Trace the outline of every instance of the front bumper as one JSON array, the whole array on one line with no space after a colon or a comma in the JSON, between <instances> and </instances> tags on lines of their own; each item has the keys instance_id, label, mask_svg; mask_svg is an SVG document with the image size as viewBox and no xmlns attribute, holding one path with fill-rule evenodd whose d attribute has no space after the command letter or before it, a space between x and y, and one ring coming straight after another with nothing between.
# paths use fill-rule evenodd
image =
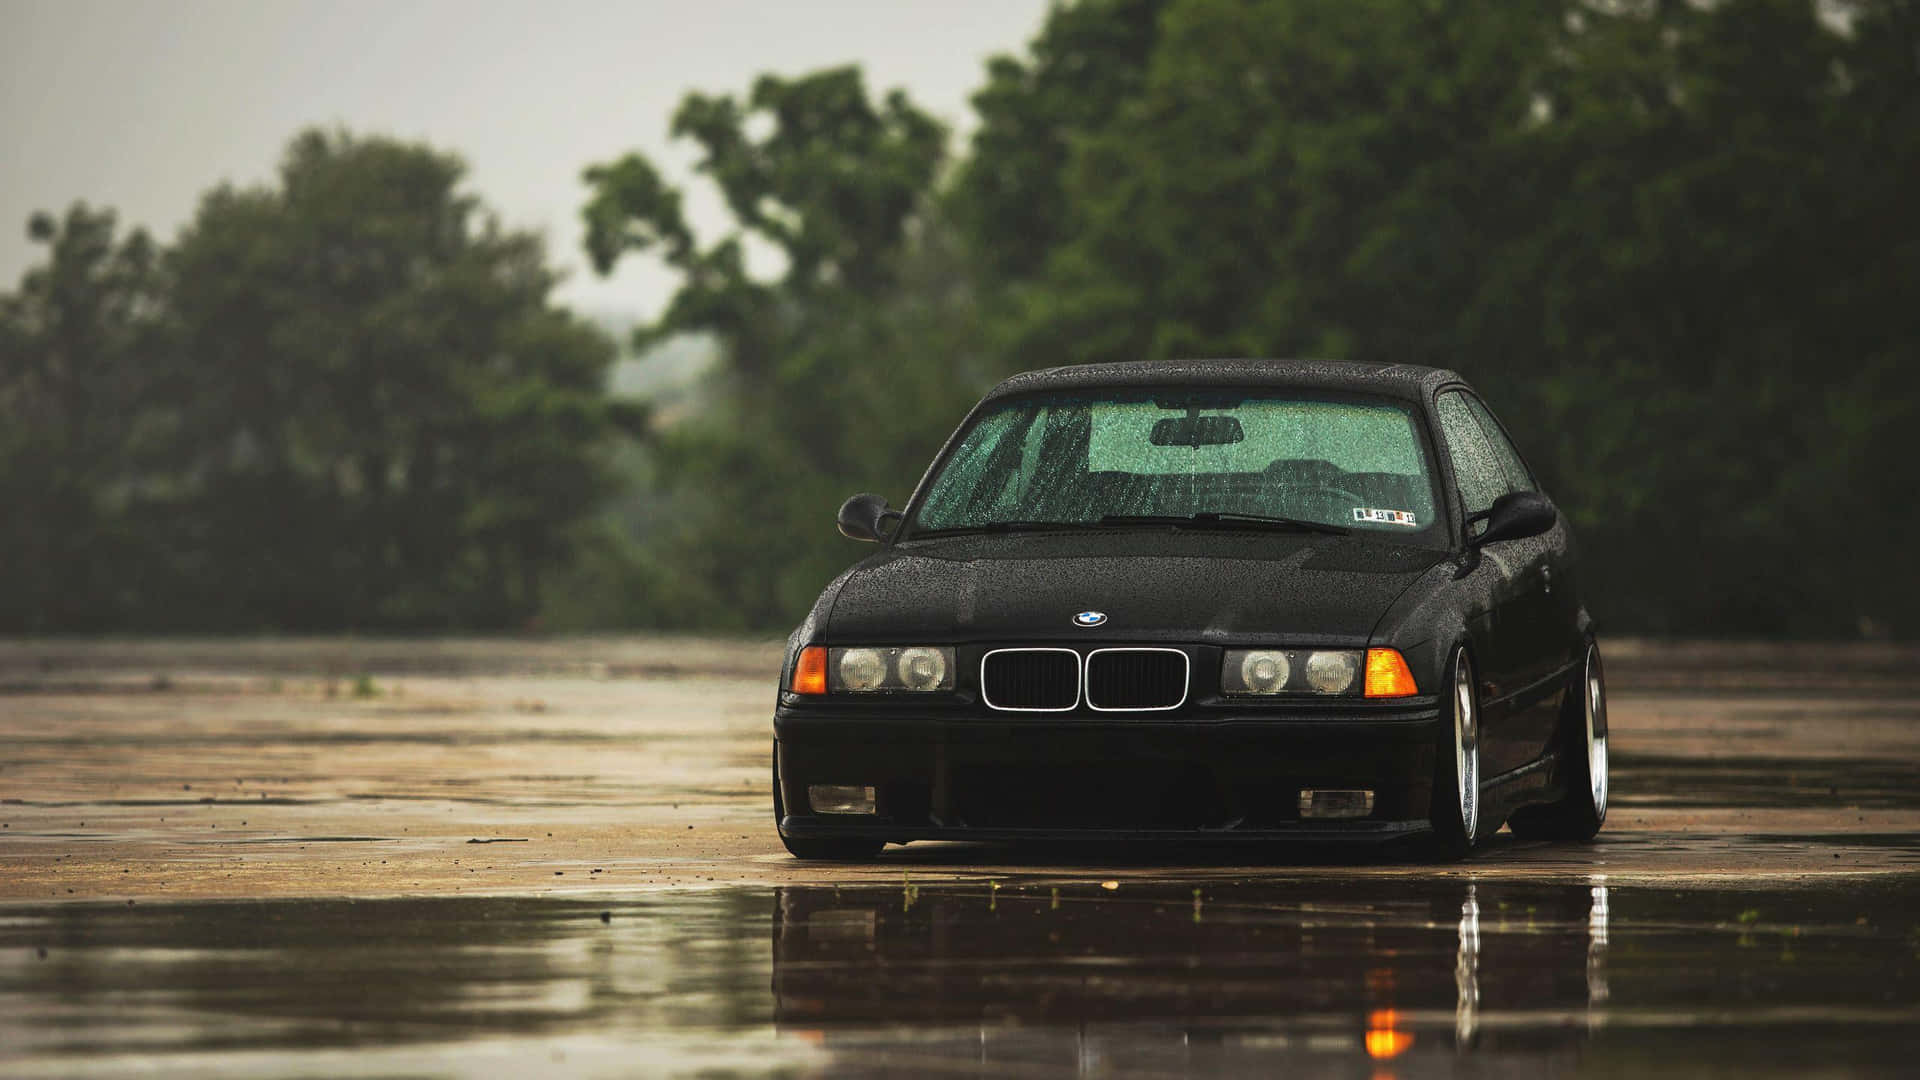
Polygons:
<instances>
[{"instance_id":1,"label":"front bumper","mask_svg":"<svg viewBox=\"0 0 1920 1080\"><path fill-rule=\"evenodd\" d=\"M791 838L860 837L898 842L935 839L1016 840L1055 837L1168 837L1276 835L1387 839L1426 829L1440 720L1437 701L1416 699L1402 708L1305 715L1238 713L1203 719L1143 720L887 716L816 708L779 710L775 718L774 769L780 832ZM1358 819L1301 819L1297 801L1301 788L1362 788L1375 792L1372 814ZM874 815L816 814L808 806L809 785L869 785L877 789Z\"/></svg>"}]
</instances>

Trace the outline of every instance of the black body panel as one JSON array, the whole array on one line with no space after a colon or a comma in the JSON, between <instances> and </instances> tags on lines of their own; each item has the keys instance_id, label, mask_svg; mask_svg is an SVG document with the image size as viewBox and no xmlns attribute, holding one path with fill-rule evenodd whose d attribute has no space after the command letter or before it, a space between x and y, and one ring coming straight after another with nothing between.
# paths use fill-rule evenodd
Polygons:
<instances>
[{"instance_id":1,"label":"black body panel","mask_svg":"<svg viewBox=\"0 0 1920 1080\"><path fill-rule=\"evenodd\" d=\"M912 641L1086 640L1090 632L1070 621L1075 612L1094 608L1108 615L1107 627L1124 629L1130 641L1244 640L1364 644L1382 611L1424 570L1445 559L1445 553L1392 545L1359 538L1248 532L1199 532L1161 528L1136 531L1070 531L913 541L891 546L858 565L841 586L824 642L835 644Z\"/></svg>"},{"instance_id":2,"label":"black body panel","mask_svg":"<svg viewBox=\"0 0 1920 1080\"><path fill-rule=\"evenodd\" d=\"M1563 720L1590 634L1570 531L1563 518L1540 535L1475 544L1433 406L1441 392L1472 392L1456 374L1420 367L1246 361L1081 366L1013 377L982 400L1072 387L1269 385L1384 396L1417 403L1433 445L1451 548L1419 547L1376 534L1150 526L973 533L889 541L830 585L790 641L775 717L775 801L780 831L789 838L864 837L882 840L1160 834L1304 835L1389 838L1427 829L1438 745L1452 732L1444 686L1456 647L1472 655L1480 707L1482 804L1494 826L1515 808L1560 798ZM1398 649L1419 687L1415 697L1229 697L1220 690L1223 656L1232 648ZM951 693L794 694L787 689L803 646L951 646L956 666ZM1355 820L1302 819L1301 789L1370 790L1373 809ZM807 788L813 784L875 787L875 815L811 814ZM929 482L925 478L905 510L909 521ZM1083 611L1105 616L1092 626L1074 618Z\"/></svg>"},{"instance_id":3,"label":"black body panel","mask_svg":"<svg viewBox=\"0 0 1920 1080\"><path fill-rule=\"evenodd\" d=\"M1382 831L1395 836L1426 815L1437 711L1429 704L1366 717L1331 715L1313 721L1249 717L1197 722L998 720L875 720L867 717L787 716L778 721L777 763L782 807L804 807L807 782L875 784L881 813L875 820L788 813L780 824L791 835L884 834L887 839L984 838L1098 831L1137 834L1183 830L1243 833L1297 831L1301 826L1296 795L1301 787L1369 788L1379 790L1375 821L1333 823L1339 832Z\"/></svg>"}]
</instances>

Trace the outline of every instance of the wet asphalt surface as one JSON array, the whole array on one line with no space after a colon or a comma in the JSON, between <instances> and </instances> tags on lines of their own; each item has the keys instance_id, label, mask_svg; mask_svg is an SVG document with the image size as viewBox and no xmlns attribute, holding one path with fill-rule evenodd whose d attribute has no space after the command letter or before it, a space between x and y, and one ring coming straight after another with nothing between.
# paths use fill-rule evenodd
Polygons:
<instances>
[{"instance_id":1,"label":"wet asphalt surface","mask_svg":"<svg viewBox=\"0 0 1920 1080\"><path fill-rule=\"evenodd\" d=\"M766 681L726 645L637 641L586 646L308 644L0 647L0 1076L390 1076L409 1075L1180 1076L1683 1075L1912 1075L1920 1058L1920 667L1902 650L1850 650L1792 669L1768 650L1613 655L1614 797L1607 829L1595 846L1528 845L1502 833L1472 863L1435 867L1403 852L1225 846L1147 850L913 845L860 868L800 863L780 853L765 810Z\"/></svg>"}]
</instances>

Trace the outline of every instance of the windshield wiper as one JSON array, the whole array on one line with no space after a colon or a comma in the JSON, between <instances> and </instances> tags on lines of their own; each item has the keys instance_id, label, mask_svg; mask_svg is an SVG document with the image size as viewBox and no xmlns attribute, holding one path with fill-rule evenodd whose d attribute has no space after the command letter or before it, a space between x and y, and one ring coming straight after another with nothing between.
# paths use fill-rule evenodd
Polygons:
<instances>
[{"instance_id":1,"label":"windshield wiper","mask_svg":"<svg viewBox=\"0 0 1920 1080\"><path fill-rule=\"evenodd\" d=\"M907 539L925 537L955 535L963 534L1082 529L1095 527L1089 522L1014 520L989 522L979 525L937 529L917 530Z\"/></svg>"},{"instance_id":2,"label":"windshield wiper","mask_svg":"<svg viewBox=\"0 0 1920 1080\"><path fill-rule=\"evenodd\" d=\"M1113 526L1138 525L1182 525L1225 526L1245 525L1259 527L1275 527L1334 535L1349 535L1352 531L1340 526L1308 520L1235 512L1203 512L1191 515L1105 515L1099 521L1100 525Z\"/></svg>"}]
</instances>

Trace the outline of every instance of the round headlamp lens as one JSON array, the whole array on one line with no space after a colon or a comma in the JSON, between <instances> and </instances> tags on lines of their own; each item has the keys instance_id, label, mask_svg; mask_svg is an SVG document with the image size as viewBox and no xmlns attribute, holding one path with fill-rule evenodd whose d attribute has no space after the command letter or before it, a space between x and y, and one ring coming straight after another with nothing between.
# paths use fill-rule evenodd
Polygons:
<instances>
[{"instance_id":1,"label":"round headlamp lens","mask_svg":"<svg viewBox=\"0 0 1920 1080\"><path fill-rule=\"evenodd\" d=\"M1309 657L1305 667L1306 683L1317 692L1327 694L1336 694L1344 692L1351 688L1359 668L1358 660L1352 652L1313 652Z\"/></svg>"},{"instance_id":2,"label":"round headlamp lens","mask_svg":"<svg viewBox=\"0 0 1920 1080\"><path fill-rule=\"evenodd\" d=\"M884 682L886 670L885 661L877 650L863 648L847 649L841 656L838 667L841 685L846 689L854 691L871 691L879 688Z\"/></svg>"},{"instance_id":3,"label":"round headlamp lens","mask_svg":"<svg viewBox=\"0 0 1920 1080\"><path fill-rule=\"evenodd\" d=\"M1284 652L1254 651L1246 654L1240 666L1241 679L1248 692L1263 694L1277 693L1286 683L1290 674L1290 664Z\"/></svg>"},{"instance_id":4,"label":"round headlamp lens","mask_svg":"<svg viewBox=\"0 0 1920 1080\"><path fill-rule=\"evenodd\" d=\"M933 690L941 686L945 680L947 672L947 662L941 650L929 648L906 648L899 654L895 668L900 683L909 689L918 690Z\"/></svg>"}]
</instances>

